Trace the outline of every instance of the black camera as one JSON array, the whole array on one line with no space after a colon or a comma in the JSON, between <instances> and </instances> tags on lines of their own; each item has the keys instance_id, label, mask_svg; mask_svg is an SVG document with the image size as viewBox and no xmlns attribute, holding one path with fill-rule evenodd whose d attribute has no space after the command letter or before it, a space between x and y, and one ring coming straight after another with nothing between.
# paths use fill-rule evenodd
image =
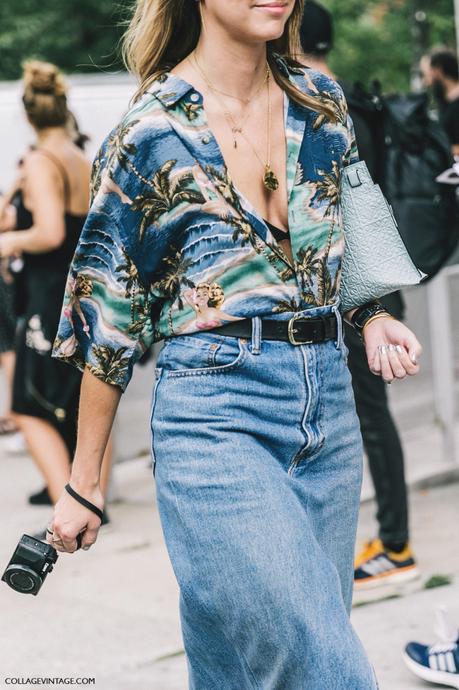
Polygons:
<instances>
[{"instance_id":1,"label":"black camera","mask_svg":"<svg viewBox=\"0 0 459 690\"><path fill-rule=\"evenodd\" d=\"M37 595L46 577L52 570L58 558L56 550L50 545L41 541L24 534L21 538L5 571L2 578L9 586L18 592L29 594Z\"/></svg>"}]
</instances>

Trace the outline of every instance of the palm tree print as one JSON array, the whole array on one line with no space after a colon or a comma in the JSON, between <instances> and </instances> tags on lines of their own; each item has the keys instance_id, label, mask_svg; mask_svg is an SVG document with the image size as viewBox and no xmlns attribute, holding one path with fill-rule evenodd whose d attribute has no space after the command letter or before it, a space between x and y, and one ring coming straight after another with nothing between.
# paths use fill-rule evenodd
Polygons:
<instances>
[{"instance_id":1,"label":"palm tree print","mask_svg":"<svg viewBox=\"0 0 459 690\"><path fill-rule=\"evenodd\" d=\"M317 272L317 285L318 287L317 302L320 307L330 303L336 296L337 292L338 272L336 273L334 282L332 282L328 264L328 252L320 260Z\"/></svg>"},{"instance_id":2,"label":"palm tree print","mask_svg":"<svg viewBox=\"0 0 459 690\"><path fill-rule=\"evenodd\" d=\"M332 95L329 91L324 91L315 96L321 104L326 105L334 111L336 122L342 125L346 126L347 122L347 106L343 94ZM313 125L313 130L316 131L330 120L325 114L319 113Z\"/></svg>"},{"instance_id":3,"label":"palm tree print","mask_svg":"<svg viewBox=\"0 0 459 690\"><path fill-rule=\"evenodd\" d=\"M334 215L338 206L340 198L341 176L339 167L337 161L333 159L331 172L319 171L321 178L316 184L316 193L313 201L320 202L326 201L326 208L324 216Z\"/></svg>"},{"instance_id":4,"label":"palm tree print","mask_svg":"<svg viewBox=\"0 0 459 690\"><path fill-rule=\"evenodd\" d=\"M204 169L209 178L212 180L217 190L232 209L234 210L235 214L241 217L243 216L243 210L238 196L226 170L222 174L218 169L211 165L206 165Z\"/></svg>"},{"instance_id":5,"label":"palm tree print","mask_svg":"<svg viewBox=\"0 0 459 690\"><path fill-rule=\"evenodd\" d=\"M140 302L136 302L133 306L133 314L132 312L133 319L128 329L128 333L131 335L138 335L143 331L146 324L151 317L151 306L148 300L145 299Z\"/></svg>"},{"instance_id":6,"label":"palm tree print","mask_svg":"<svg viewBox=\"0 0 459 690\"><path fill-rule=\"evenodd\" d=\"M90 364L88 368L95 376L111 382L117 385L122 385L125 380L129 368L130 358L124 356L128 348L126 347L121 347L115 350L114 348L107 345L92 345L92 352L98 363L97 365Z\"/></svg>"},{"instance_id":7,"label":"palm tree print","mask_svg":"<svg viewBox=\"0 0 459 690\"><path fill-rule=\"evenodd\" d=\"M135 144L131 143L125 143L125 139L133 127L138 124L139 120L134 120L127 124L121 124L111 136L108 140L108 145L110 153L110 160L112 161L116 158L121 167L126 170L129 163L129 156L134 156L137 152L137 148ZM109 173L111 167L109 165Z\"/></svg>"},{"instance_id":8,"label":"palm tree print","mask_svg":"<svg viewBox=\"0 0 459 690\"><path fill-rule=\"evenodd\" d=\"M226 222L234 228L232 239L235 242L239 241L243 248L246 244L250 244L258 254L259 250L257 242L257 236L251 225L247 222L238 218L227 217Z\"/></svg>"},{"instance_id":9,"label":"palm tree print","mask_svg":"<svg viewBox=\"0 0 459 690\"><path fill-rule=\"evenodd\" d=\"M102 175L102 166L103 156L100 150L99 153L95 159L93 163L90 182L90 205L92 203L99 190L101 185Z\"/></svg>"},{"instance_id":10,"label":"palm tree print","mask_svg":"<svg viewBox=\"0 0 459 690\"><path fill-rule=\"evenodd\" d=\"M177 161L168 159L155 174L150 182L148 181L149 188L135 197L131 206L131 211L139 211L143 214L139 229L139 240L143 240L146 230L158 220L161 215L172 210L184 202L191 204L203 204L205 200L201 192L188 186L193 179L192 172L187 172L172 179L171 173Z\"/></svg>"},{"instance_id":11,"label":"palm tree print","mask_svg":"<svg viewBox=\"0 0 459 690\"><path fill-rule=\"evenodd\" d=\"M159 293L164 297L172 302L176 300L180 311L184 306L183 301L180 294L182 285L191 288L195 288L195 283L189 279L186 275L193 262L189 259L184 259L182 251L175 248L171 248L171 254L163 260L163 270L158 280L152 284L152 290Z\"/></svg>"},{"instance_id":12,"label":"palm tree print","mask_svg":"<svg viewBox=\"0 0 459 690\"><path fill-rule=\"evenodd\" d=\"M274 307L273 312L276 313L294 312L298 312L302 311L301 305L293 298L290 300L282 300Z\"/></svg>"},{"instance_id":13,"label":"palm tree print","mask_svg":"<svg viewBox=\"0 0 459 690\"><path fill-rule=\"evenodd\" d=\"M134 288L140 287L139 280L139 276L137 268L131 258L127 253L123 247L122 252L125 260L123 264L119 264L115 269L115 273L125 273L125 296L128 297L130 296Z\"/></svg>"},{"instance_id":14,"label":"palm tree print","mask_svg":"<svg viewBox=\"0 0 459 690\"><path fill-rule=\"evenodd\" d=\"M313 283L312 276L316 274L321 260L317 256L317 251L313 246L309 246L306 248L302 248L298 251L295 264L296 273L300 279L301 288L303 293L308 293L312 291Z\"/></svg>"}]
</instances>

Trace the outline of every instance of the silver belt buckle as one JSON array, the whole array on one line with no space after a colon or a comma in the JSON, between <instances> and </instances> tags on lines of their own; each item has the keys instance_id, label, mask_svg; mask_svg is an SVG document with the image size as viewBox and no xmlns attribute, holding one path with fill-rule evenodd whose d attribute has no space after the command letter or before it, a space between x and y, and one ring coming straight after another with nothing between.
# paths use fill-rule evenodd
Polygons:
<instances>
[{"instance_id":1,"label":"silver belt buckle","mask_svg":"<svg viewBox=\"0 0 459 690\"><path fill-rule=\"evenodd\" d=\"M295 339L295 329L294 325L295 321L303 317L299 316L294 316L289 320L288 325L288 339L291 344L296 346L313 344L313 340L302 341L300 342Z\"/></svg>"}]
</instances>

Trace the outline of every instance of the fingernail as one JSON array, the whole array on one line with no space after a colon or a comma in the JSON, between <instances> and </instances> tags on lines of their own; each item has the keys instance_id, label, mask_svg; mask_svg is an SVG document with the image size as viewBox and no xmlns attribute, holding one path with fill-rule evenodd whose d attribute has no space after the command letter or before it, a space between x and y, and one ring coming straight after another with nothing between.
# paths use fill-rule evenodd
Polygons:
<instances>
[{"instance_id":1,"label":"fingernail","mask_svg":"<svg viewBox=\"0 0 459 690\"><path fill-rule=\"evenodd\" d=\"M403 348L399 345L398 344L395 348L398 353L402 353L403 352Z\"/></svg>"},{"instance_id":2,"label":"fingernail","mask_svg":"<svg viewBox=\"0 0 459 690\"><path fill-rule=\"evenodd\" d=\"M412 363L416 365L417 363L417 359L415 355L412 355L411 358Z\"/></svg>"},{"instance_id":3,"label":"fingernail","mask_svg":"<svg viewBox=\"0 0 459 690\"><path fill-rule=\"evenodd\" d=\"M396 347L392 344L391 343L388 347L388 349L392 352L396 350Z\"/></svg>"},{"instance_id":4,"label":"fingernail","mask_svg":"<svg viewBox=\"0 0 459 690\"><path fill-rule=\"evenodd\" d=\"M86 545L87 546L83 546L82 549L83 550L87 551L88 549L89 551L90 546Z\"/></svg>"},{"instance_id":5,"label":"fingernail","mask_svg":"<svg viewBox=\"0 0 459 690\"><path fill-rule=\"evenodd\" d=\"M386 354L387 350L387 347L384 345L380 345L379 348L379 352L382 354Z\"/></svg>"}]
</instances>

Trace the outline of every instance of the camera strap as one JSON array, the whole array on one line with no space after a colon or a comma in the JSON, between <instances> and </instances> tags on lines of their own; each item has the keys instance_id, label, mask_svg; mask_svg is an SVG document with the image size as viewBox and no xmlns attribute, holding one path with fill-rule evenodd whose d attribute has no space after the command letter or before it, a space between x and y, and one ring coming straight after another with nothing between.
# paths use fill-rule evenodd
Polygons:
<instances>
[{"instance_id":1,"label":"camera strap","mask_svg":"<svg viewBox=\"0 0 459 690\"><path fill-rule=\"evenodd\" d=\"M65 485L65 489L69 495L82 505L97 515L102 522L103 519L103 511L95 505L80 495L79 495L69 484Z\"/></svg>"}]
</instances>

